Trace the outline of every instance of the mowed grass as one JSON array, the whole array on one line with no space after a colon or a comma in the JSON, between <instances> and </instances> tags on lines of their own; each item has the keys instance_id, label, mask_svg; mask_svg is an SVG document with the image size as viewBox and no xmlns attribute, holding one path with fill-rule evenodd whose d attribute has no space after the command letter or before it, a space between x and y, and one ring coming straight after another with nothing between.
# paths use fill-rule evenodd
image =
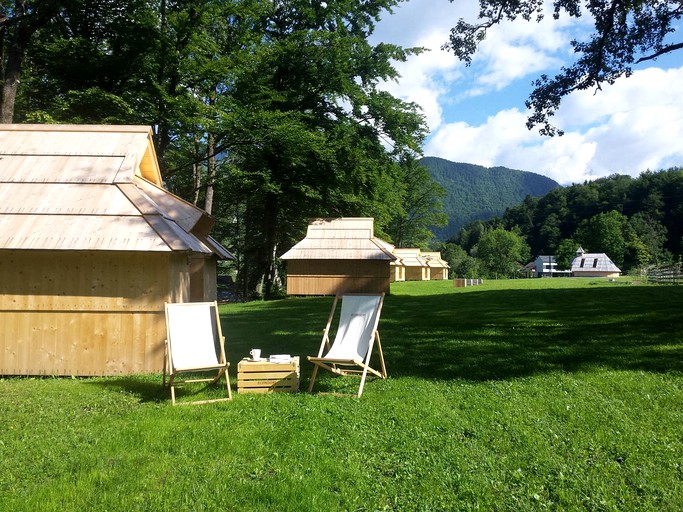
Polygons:
<instances>
[{"instance_id":1,"label":"mowed grass","mask_svg":"<svg viewBox=\"0 0 683 512\"><path fill-rule=\"evenodd\" d=\"M390 379L368 381L362 399L317 394L235 395L234 401L191 407L171 407L169 390L161 388L161 375L98 379L14 378L0 380L0 510L244 510L248 511L387 510L683 510L683 287L644 286L624 280L545 279L488 282L478 287L454 290L450 282L398 283L386 299L379 327ZM286 300L221 306L221 313L235 383L236 363L255 346L267 353L289 353L304 356L317 352L332 298L291 298ZM342 392L357 390L357 379L323 376L316 390ZM193 398L189 391L204 397L220 395L220 388L183 391L180 401ZM306 389L312 367L302 360L302 390Z\"/></svg>"}]
</instances>

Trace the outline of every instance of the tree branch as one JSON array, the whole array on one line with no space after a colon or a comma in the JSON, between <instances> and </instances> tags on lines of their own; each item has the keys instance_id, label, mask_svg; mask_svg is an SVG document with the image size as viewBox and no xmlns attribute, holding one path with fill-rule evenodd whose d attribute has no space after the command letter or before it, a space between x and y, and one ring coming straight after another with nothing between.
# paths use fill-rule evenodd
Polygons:
<instances>
[{"instance_id":1,"label":"tree branch","mask_svg":"<svg viewBox=\"0 0 683 512\"><path fill-rule=\"evenodd\" d=\"M679 43L670 45L661 49L655 53L649 56L643 57L637 60L636 64L650 60L655 59L660 56L677 50L683 49L683 43Z\"/></svg>"}]
</instances>

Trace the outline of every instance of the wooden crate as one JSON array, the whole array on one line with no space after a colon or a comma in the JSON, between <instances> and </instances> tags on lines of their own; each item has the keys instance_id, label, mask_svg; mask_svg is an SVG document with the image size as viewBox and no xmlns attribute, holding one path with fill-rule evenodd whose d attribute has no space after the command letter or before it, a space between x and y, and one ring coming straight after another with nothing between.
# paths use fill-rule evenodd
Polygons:
<instances>
[{"instance_id":1,"label":"wooden crate","mask_svg":"<svg viewBox=\"0 0 683 512\"><path fill-rule=\"evenodd\" d=\"M300 369L298 356L294 356L291 363L271 363L267 361L252 361L248 359L241 360L238 364L238 393L245 393L291 392L297 392L299 388Z\"/></svg>"}]
</instances>

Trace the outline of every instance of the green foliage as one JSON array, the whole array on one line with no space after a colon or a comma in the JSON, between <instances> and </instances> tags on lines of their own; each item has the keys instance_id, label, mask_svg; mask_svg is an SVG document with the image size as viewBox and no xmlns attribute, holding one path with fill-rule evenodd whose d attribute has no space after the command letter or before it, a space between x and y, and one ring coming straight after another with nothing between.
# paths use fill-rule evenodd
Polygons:
<instances>
[{"instance_id":1,"label":"green foliage","mask_svg":"<svg viewBox=\"0 0 683 512\"><path fill-rule=\"evenodd\" d=\"M207 210L217 218L216 236L238 256L237 269L243 296L276 296L282 283L279 256L303 235L308 218L320 216L374 216L379 234L391 227L407 241L425 246L431 237L429 226L442 223L439 202L440 191L421 170L404 164L419 155L427 127L417 105L403 101L377 88L379 82L398 77L393 64L421 51L384 43L373 45L368 40L380 15L395 6L398 0L380 0L319 3L297 0L271 2L199 0L148 2L141 0L105 0L99 3L76 0L61 4L27 40L25 74L18 96L15 119L70 123L130 123L154 126L155 144L166 185L173 192Z\"/></svg>"},{"instance_id":2,"label":"green foliage","mask_svg":"<svg viewBox=\"0 0 683 512\"><path fill-rule=\"evenodd\" d=\"M617 175L563 188L556 188L540 198L527 197L522 203L507 209L502 218L474 222L462 228L455 242L469 252L486 230L503 227L508 230L517 230L529 245L533 255L562 253L568 257L581 245L588 250L607 253L625 273L634 268L671 261L681 254L680 240L683 235L683 170L675 168L666 171L642 173L638 178ZM563 240L573 240L577 244L571 249Z\"/></svg>"},{"instance_id":3,"label":"green foliage","mask_svg":"<svg viewBox=\"0 0 683 512\"><path fill-rule=\"evenodd\" d=\"M100 378L0 378L0 509L16 511L77 511L245 510L254 511L347 510L678 510L683 508L681 462L683 455L680 426L683 419L683 343L680 326L681 287L637 286L603 280L542 279L486 282L481 286L455 290L450 282L393 283L379 322L389 379L368 381L362 399L308 394L235 395L233 402L174 408L159 375ZM304 298L220 306L234 386L236 363L257 343L266 353L312 354L316 351L332 298ZM358 378L326 376L319 383L325 391L345 391L358 385ZM310 379L311 365L302 361L302 389ZM213 387L202 392L212 397Z\"/></svg>"},{"instance_id":4,"label":"green foliage","mask_svg":"<svg viewBox=\"0 0 683 512\"><path fill-rule=\"evenodd\" d=\"M669 41L667 36L680 30L679 21L683 15L680 0L625 2L592 2L586 5L579 0L554 0L553 18L559 20L563 14L572 17L587 16L593 19L594 29L585 40L572 40L571 45L577 59L572 65L565 67L553 78L543 75L534 82L535 87L526 103L532 111L527 123L528 129L540 124L540 134L550 136L563 133L550 124L550 119L558 108L563 97L576 90L600 89L603 84L613 84L618 78L632 74L631 65L683 48L683 43ZM458 57L469 65L473 54L477 51L478 43L485 38L488 30L502 21L513 21L517 19L540 21L544 15L544 4L539 0L529 0L518 2L508 2L501 0L479 0L478 22L472 24L461 18L451 32L450 41L444 47L452 50Z\"/></svg>"},{"instance_id":5,"label":"green foliage","mask_svg":"<svg viewBox=\"0 0 683 512\"><path fill-rule=\"evenodd\" d=\"M484 277L494 278L512 277L515 273L530 257L529 247L521 236L517 233L498 228L485 232L473 250L474 256L483 263Z\"/></svg>"},{"instance_id":6,"label":"green foliage","mask_svg":"<svg viewBox=\"0 0 683 512\"><path fill-rule=\"evenodd\" d=\"M463 226L477 220L486 220L503 214L506 208L515 206L529 196L542 196L559 185L551 179L537 174L500 167L488 168L471 164L457 163L434 157L425 157L420 162L428 168L433 179L445 189L444 210L449 219L446 227L433 229L438 239L445 240L455 236Z\"/></svg>"},{"instance_id":7,"label":"green foliage","mask_svg":"<svg viewBox=\"0 0 683 512\"><path fill-rule=\"evenodd\" d=\"M446 215L443 211L442 199L445 194L444 189L432 179L426 167L409 156L401 161L400 169L403 175L402 181L404 188L400 203L396 205L397 211L393 212L392 218L386 230L389 239L398 247L418 247L425 250L435 236L430 228L446 226L447 222Z\"/></svg>"},{"instance_id":8,"label":"green foliage","mask_svg":"<svg viewBox=\"0 0 683 512\"><path fill-rule=\"evenodd\" d=\"M563 239L559 243L555 252L555 256L558 270L570 270L572 261L576 255L576 252L580 245L572 239Z\"/></svg>"},{"instance_id":9,"label":"green foliage","mask_svg":"<svg viewBox=\"0 0 683 512\"><path fill-rule=\"evenodd\" d=\"M590 252L601 252L607 254L614 262L618 266L624 266L624 257L626 246L626 242L624 234L624 229L627 224L627 220L625 216L613 210L606 213L600 213L582 222L576 232L576 239L584 249Z\"/></svg>"},{"instance_id":10,"label":"green foliage","mask_svg":"<svg viewBox=\"0 0 683 512\"><path fill-rule=\"evenodd\" d=\"M477 278L481 276L480 263L477 259L469 255L463 248L456 244L450 243L440 243L436 248L441 254L442 259L448 262L450 267L449 275L450 279L456 277L461 278Z\"/></svg>"}]
</instances>

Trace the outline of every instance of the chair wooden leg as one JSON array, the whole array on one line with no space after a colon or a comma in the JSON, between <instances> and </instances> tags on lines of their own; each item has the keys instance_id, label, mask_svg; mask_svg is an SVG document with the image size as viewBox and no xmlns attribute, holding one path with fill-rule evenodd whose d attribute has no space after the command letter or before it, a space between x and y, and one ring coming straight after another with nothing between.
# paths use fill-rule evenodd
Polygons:
<instances>
[{"instance_id":1,"label":"chair wooden leg","mask_svg":"<svg viewBox=\"0 0 683 512\"><path fill-rule=\"evenodd\" d=\"M174 380L174 376L170 376L169 381L169 385L171 390L172 404L172 405L176 405L175 389Z\"/></svg>"},{"instance_id":2,"label":"chair wooden leg","mask_svg":"<svg viewBox=\"0 0 683 512\"><path fill-rule=\"evenodd\" d=\"M362 375L358 393L357 397L360 398L362 394L367 374L368 367L365 365Z\"/></svg>"},{"instance_id":3,"label":"chair wooden leg","mask_svg":"<svg viewBox=\"0 0 683 512\"><path fill-rule=\"evenodd\" d=\"M228 399L231 400L232 400L232 394L231 390L229 374L227 368L225 371L226 387L227 385Z\"/></svg>"},{"instance_id":4,"label":"chair wooden leg","mask_svg":"<svg viewBox=\"0 0 683 512\"><path fill-rule=\"evenodd\" d=\"M309 393L312 392L313 387L316 377L318 370L318 366L316 365L314 365L313 373L312 374L309 385L308 390Z\"/></svg>"},{"instance_id":5,"label":"chair wooden leg","mask_svg":"<svg viewBox=\"0 0 683 512\"><path fill-rule=\"evenodd\" d=\"M385 379L387 378L387 374L382 348L380 339L379 332L376 332L377 341L377 345L380 359L382 378Z\"/></svg>"},{"instance_id":6,"label":"chair wooden leg","mask_svg":"<svg viewBox=\"0 0 683 512\"><path fill-rule=\"evenodd\" d=\"M162 386L165 387L166 383L166 377L167 371L168 371L170 375L169 361L168 354L168 344L166 341L164 344L164 356L163 371L163 375Z\"/></svg>"}]
</instances>

